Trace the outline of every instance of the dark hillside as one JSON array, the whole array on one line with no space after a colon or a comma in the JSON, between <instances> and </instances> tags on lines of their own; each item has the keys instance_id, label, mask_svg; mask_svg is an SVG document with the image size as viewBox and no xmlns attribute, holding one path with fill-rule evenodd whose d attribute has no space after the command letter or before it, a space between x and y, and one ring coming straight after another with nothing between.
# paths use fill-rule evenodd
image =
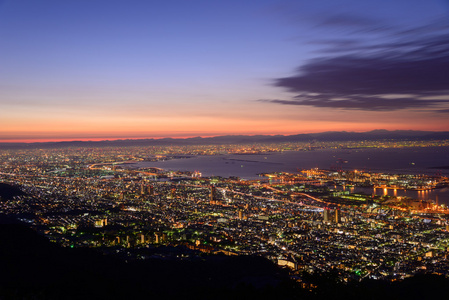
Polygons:
<instances>
[{"instance_id":1,"label":"dark hillside","mask_svg":"<svg viewBox=\"0 0 449 300\"><path fill-rule=\"evenodd\" d=\"M2 183L0 183L0 201L12 200L14 196L18 196L26 194L25 193L21 191L18 187L12 186L8 184Z\"/></svg>"},{"instance_id":2,"label":"dark hillside","mask_svg":"<svg viewBox=\"0 0 449 300\"><path fill-rule=\"evenodd\" d=\"M77 249L61 248L23 225L12 224L3 217L0 226L0 299L174 299L180 297L184 299L209 299L213 295L213 299L235 299L239 294L248 299L269 299L278 295L288 298L300 296L284 272L267 260L257 257L233 257L217 256L195 261L168 261L161 259L128 262L113 256L107 256L90 249Z\"/></svg>"}]
</instances>

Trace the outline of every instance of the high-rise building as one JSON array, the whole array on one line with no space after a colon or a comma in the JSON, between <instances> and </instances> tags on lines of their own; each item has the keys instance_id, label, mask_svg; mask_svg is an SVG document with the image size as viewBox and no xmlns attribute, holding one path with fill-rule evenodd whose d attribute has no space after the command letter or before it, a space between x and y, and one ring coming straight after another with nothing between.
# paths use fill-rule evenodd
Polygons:
<instances>
[{"instance_id":1,"label":"high-rise building","mask_svg":"<svg viewBox=\"0 0 449 300\"><path fill-rule=\"evenodd\" d=\"M341 214L340 209L336 208L338 209L335 209L335 223L341 223Z\"/></svg>"},{"instance_id":2,"label":"high-rise building","mask_svg":"<svg viewBox=\"0 0 449 300\"><path fill-rule=\"evenodd\" d=\"M331 220L331 213L329 208L325 208L323 211L323 221L326 222L330 222Z\"/></svg>"},{"instance_id":3,"label":"high-rise building","mask_svg":"<svg viewBox=\"0 0 449 300\"><path fill-rule=\"evenodd\" d=\"M210 204L216 204L215 191L216 187L215 189L215 186L211 185L210 200Z\"/></svg>"}]
</instances>

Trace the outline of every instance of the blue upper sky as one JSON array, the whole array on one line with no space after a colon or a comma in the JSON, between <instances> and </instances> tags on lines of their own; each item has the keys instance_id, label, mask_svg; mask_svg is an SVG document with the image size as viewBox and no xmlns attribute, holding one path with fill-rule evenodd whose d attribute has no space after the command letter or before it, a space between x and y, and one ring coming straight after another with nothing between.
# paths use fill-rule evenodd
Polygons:
<instances>
[{"instance_id":1,"label":"blue upper sky","mask_svg":"<svg viewBox=\"0 0 449 300\"><path fill-rule=\"evenodd\" d=\"M287 133L337 129L348 130L384 128L393 129L419 128L408 122L406 113L435 123L421 129L443 130L447 123L441 123L447 111L449 82L443 68L449 65L449 0L358 0L274 1L270 0L236 1L193 1L38 0L0 0L0 140L27 139L57 139L82 138L211 135L233 133Z\"/></svg>"}]
</instances>

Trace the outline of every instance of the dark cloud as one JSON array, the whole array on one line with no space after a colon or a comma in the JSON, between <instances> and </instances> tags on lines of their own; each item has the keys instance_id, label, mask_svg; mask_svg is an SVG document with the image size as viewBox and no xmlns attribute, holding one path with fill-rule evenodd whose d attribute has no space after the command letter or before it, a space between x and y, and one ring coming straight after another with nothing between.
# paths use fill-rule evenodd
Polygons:
<instances>
[{"instance_id":1,"label":"dark cloud","mask_svg":"<svg viewBox=\"0 0 449 300\"><path fill-rule=\"evenodd\" d=\"M405 36L409 36L416 39L418 35L419 36L425 38L431 36L438 36L447 32L449 23L448 24L448 19L445 17L433 21L433 22L426 24L409 28L395 30L393 33L394 36L401 38Z\"/></svg>"},{"instance_id":2,"label":"dark cloud","mask_svg":"<svg viewBox=\"0 0 449 300\"><path fill-rule=\"evenodd\" d=\"M449 54L444 57L426 57L416 59L404 57L367 57L345 56L313 61L298 69L298 74L290 77L280 78L275 81L275 85L293 92L328 93L339 95L364 94L362 95L392 94L426 93L449 90Z\"/></svg>"},{"instance_id":3,"label":"dark cloud","mask_svg":"<svg viewBox=\"0 0 449 300\"><path fill-rule=\"evenodd\" d=\"M443 110L447 107L438 107L449 103L449 32L440 32L436 34L431 34L427 37L417 40L410 39L410 32L387 42L372 44L345 40L325 41L329 43L334 43L333 47L337 48L346 45L340 52L334 51L334 55L312 60L298 68L294 76L275 79L274 85L299 95L289 100L263 100L285 105L297 105L346 109L373 110L385 111L412 108L430 108ZM351 22L348 18L346 23L355 25L357 20ZM335 19L333 23L344 22ZM424 32L423 26L419 31ZM393 94L397 96L385 96ZM440 24L440 28L445 27ZM449 29L449 25L444 28Z\"/></svg>"},{"instance_id":4,"label":"dark cloud","mask_svg":"<svg viewBox=\"0 0 449 300\"><path fill-rule=\"evenodd\" d=\"M294 105L305 106L322 107L353 110L380 111L390 111L411 108L419 108L430 107L436 104L443 103L449 103L449 100L419 100L407 98L391 99L377 98L373 97L365 98L355 98L340 100L334 100L326 99L324 95L317 97L301 97L307 99L295 100L260 100L285 105Z\"/></svg>"},{"instance_id":5,"label":"dark cloud","mask_svg":"<svg viewBox=\"0 0 449 300\"><path fill-rule=\"evenodd\" d=\"M350 14L335 14L328 16L321 17L322 20L317 23L316 28L332 28L332 30L342 30L348 33L353 34L376 34L381 33L383 34L395 32L395 27L390 25L383 24L380 20L366 16L358 16Z\"/></svg>"}]
</instances>

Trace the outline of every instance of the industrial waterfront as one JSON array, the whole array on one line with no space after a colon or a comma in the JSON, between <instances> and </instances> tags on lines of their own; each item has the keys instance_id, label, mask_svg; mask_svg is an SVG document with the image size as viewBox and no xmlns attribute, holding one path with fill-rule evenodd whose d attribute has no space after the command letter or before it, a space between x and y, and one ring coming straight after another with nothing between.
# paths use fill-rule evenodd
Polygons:
<instances>
[{"instance_id":1,"label":"industrial waterfront","mask_svg":"<svg viewBox=\"0 0 449 300\"><path fill-rule=\"evenodd\" d=\"M448 178L441 174L432 174L431 167L445 165L446 147L422 148L422 153L415 148L353 149L349 148L312 150L306 145L296 145L298 152L291 151L292 145L277 145L264 146L230 145L226 153L215 147L161 148L69 148L2 151L0 181L14 188L16 192L2 198L0 212L20 220L63 247L92 248L130 260L144 260L150 258L190 260L205 255L254 255L263 257L290 270L292 276L301 281L301 274L336 271L340 280L345 282L366 279L400 280L419 273L448 274L449 211L443 199L425 199L400 196L399 190L427 194L437 190L447 192ZM383 155L386 164L396 159L390 151L406 159L390 166L390 172L401 166L418 166L431 171L426 174L385 173L351 168L361 157ZM212 161L229 167L226 171L250 169L250 173L232 172L233 176L216 176L224 171ZM313 161L310 157L326 154L328 161ZM315 168L331 163L330 169ZM286 165L295 171L281 171ZM208 170L218 170L217 174L207 174ZM258 174L254 177L245 178L245 174ZM196 167L188 170L186 163ZM434 153L429 161L429 150ZM378 169L386 166L378 163Z\"/></svg>"}]
</instances>

